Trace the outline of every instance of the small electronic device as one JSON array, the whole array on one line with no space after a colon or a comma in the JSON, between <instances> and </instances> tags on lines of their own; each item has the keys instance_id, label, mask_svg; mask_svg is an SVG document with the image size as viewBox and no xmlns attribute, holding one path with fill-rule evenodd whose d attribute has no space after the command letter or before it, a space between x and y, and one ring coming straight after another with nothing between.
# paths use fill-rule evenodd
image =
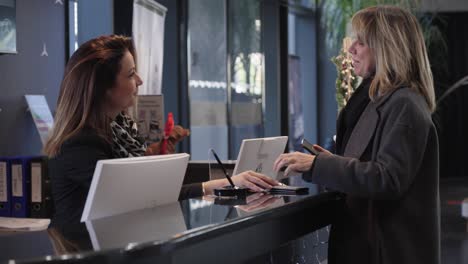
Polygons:
<instances>
[{"instance_id":1,"label":"small electronic device","mask_svg":"<svg viewBox=\"0 0 468 264\"><path fill-rule=\"evenodd\" d=\"M281 185L277 185L279 186L274 186L267 192L271 194L282 195L301 195L308 194L309 188L307 187L295 186Z\"/></svg>"},{"instance_id":2,"label":"small electronic device","mask_svg":"<svg viewBox=\"0 0 468 264\"><path fill-rule=\"evenodd\" d=\"M319 151L315 149L314 149L313 145L304 138L303 138L301 142L302 147L310 153L314 155L318 155L319 153Z\"/></svg>"}]
</instances>

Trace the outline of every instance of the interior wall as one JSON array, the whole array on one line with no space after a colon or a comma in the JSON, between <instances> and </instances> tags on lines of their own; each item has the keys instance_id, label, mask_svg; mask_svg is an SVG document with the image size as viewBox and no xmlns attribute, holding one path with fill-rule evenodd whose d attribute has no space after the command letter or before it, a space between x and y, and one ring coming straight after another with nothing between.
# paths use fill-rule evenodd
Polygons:
<instances>
[{"instance_id":1,"label":"interior wall","mask_svg":"<svg viewBox=\"0 0 468 264\"><path fill-rule=\"evenodd\" d=\"M27 155L36 155L41 153L42 145L41 141L24 98L25 94L44 94L53 114L56 106L56 102L66 60L65 31L65 1L16 0L17 54L0 54L0 156ZM49 56L41 56L44 46Z\"/></svg>"}]
</instances>

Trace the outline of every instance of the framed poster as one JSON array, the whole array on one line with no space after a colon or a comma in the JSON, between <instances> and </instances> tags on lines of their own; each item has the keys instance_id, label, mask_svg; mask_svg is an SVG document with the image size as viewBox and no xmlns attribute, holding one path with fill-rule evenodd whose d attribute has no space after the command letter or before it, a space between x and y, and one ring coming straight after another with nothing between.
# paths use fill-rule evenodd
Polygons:
<instances>
[{"instance_id":1,"label":"framed poster","mask_svg":"<svg viewBox=\"0 0 468 264\"><path fill-rule=\"evenodd\" d=\"M17 53L16 42L16 0L0 0L0 53Z\"/></svg>"}]
</instances>

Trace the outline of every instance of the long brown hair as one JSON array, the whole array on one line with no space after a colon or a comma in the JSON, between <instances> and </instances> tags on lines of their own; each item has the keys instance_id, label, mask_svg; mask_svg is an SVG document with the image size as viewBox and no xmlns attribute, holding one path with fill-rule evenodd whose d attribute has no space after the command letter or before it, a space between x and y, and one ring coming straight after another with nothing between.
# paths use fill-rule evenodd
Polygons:
<instances>
[{"instance_id":1,"label":"long brown hair","mask_svg":"<svg viewBox=\"0 0 468 264\"><path fill-rule=\"evenodd\" d=\"M373 52L375 57L376 67L375 76L371 84L369 94L374 101L378 96L403 86L407 86L423 95L431 111L435 111L435 95L433 83L433 78L421 28L416 17L406 10L395 6L384 5L366 8L357 12L352 19L352 27L359 40L367 44Z\"/></svg>"},{"instance_id":2,"label":"long brown hair","mask_svg":"<svg viewBox=\"0 0 468 264\"><path fill-rule=\"evenodd\" d=\"M108 36L102 36L88 41L80 46L76 52L72 55L65 69L64 77L61 84L57 105L56 114L53 128L44 149L44 153L50 157L57 155L61 146L65 141L79 132L85 127L93 129L101 137L110 142L111 138L110 118L106 115L105 108L106 92L115 86L116 79L121 67L121 61L126 51L130 52L136 60L135 49L131 39L125 36L113 35Z\"/></svg>"}]
</instances>

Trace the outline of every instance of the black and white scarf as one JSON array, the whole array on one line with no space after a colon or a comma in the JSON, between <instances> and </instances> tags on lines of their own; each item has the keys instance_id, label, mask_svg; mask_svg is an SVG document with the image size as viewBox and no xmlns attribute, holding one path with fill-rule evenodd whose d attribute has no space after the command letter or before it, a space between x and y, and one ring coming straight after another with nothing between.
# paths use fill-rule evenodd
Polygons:
<instances>
[{"instance_id":1,"label":"black and white scarf","mask_svg":"<svg viewBox=\"0 0 468 264\"><path fill-rule=\"evenodd\" d=\"M119 158L133 157L144 156L147 146L143 138L139 137L137 128L137 124L128 116L123 113L120 113L111 124L113 144L112 148L114 157Z\"/></svg>"}]
</instances>

